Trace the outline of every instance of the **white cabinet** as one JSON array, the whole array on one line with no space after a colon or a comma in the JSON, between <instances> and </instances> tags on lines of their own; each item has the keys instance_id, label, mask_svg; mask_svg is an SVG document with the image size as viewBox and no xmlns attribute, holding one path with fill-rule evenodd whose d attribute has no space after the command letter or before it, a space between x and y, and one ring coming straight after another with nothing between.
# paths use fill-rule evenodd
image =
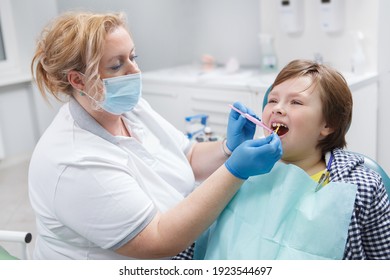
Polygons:
<instances>
[{"instance_id":1,"label":"white cabinet","mask_svg":"<svg viewBox=\"0 0 390 280\"><path fill-rule=\"evenodd\" d=\"M143 74L143 96L152 106L159 113L179 129L185 132L185 117L201 113L209 115L208 124L214 132L223 137L226 133L229 110L228 104L239 101L254 110L257 115L261 117L263 98L267 89L276 76L270 74L263 76L255 71L248 70L242 73L234 74L204 75L191 66L182 67L151 72ZM345 75L352 92L354 104L352 124L347 134L347 149L362 153L376 160L378 88L376 73L361 76ZM262 129L258 128L256 136L264 135Z\"/></svg>"},{"instance_id":2,"label":"white cabinet","mask_svg":"<svg viewBox=\"0 0 390 280\"><path fill-rule=\"evenodd\" d=\"M204 114L208 115L208 124L214 132L223 137L226 133L227 122L230 109L227 105L239 101L255 110L258 115L261 116L261 102L266 86L251 85L248 81L248 77L254 77L254 72L249 70L240 74L218 75L212 76L198 72L196 68L188 67L178 67L180 68L156 71L143 74L143 96L151 105L158 112L180 130L185 131L185 117L198 114ZM263 133L259 130L258 135Z\"/></svg>"},{"instance_id":3,"label":"white cabinet","mask_svg":"<svg viewBox=\"0 0 390 280\"><path fill-rule=\"evenodd\" d=\"M208 115L208 124L214 132L220 135L225 135L227 126L228 116L230 109L227 104L232 104L237 100L248 106L254 103L253 99L258 93L245 90L229 89L221 89L209 87L195 87L180 85L155 84L144 82L143 89L143 96L151 105L157 111L180 130L185 131L185 117L190 115L203 114Z\"/></svg>"},{"instance_id":4,"label":"white cabinet","mask_svg":"<svg viewBox=\"0 0 390 280\"><path fill-rule=\"evenodd\" d=\"M189 111L189 96L183 92L182 88L172 85L156 84L145 81L144 80L143 85L142 95L159 114L160 114L176 127L184 132L184 116L188 115Z\"/></svg>"}]
</instances>

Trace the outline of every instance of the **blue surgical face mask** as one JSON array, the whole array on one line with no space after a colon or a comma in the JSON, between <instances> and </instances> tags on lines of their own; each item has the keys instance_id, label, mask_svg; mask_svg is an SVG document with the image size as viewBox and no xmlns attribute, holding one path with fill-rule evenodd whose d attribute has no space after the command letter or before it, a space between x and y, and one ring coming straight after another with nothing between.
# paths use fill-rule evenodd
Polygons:
<instances>
[{"instance_id":1,"label":"blue surgical face mask","mask_svg":"<svg viewBox=\"0 0 390 280\"><path fill-rule=\"evenodd\" d=\"M138 102L141 96L141 90L142 86L141 79L141 73L127 75L104 79L102 80L103 82L105 94L105 99L99 104L104 110L108 112L116 115L120 115L124 113L132 110Z\"/></svg>"}]
</instances>

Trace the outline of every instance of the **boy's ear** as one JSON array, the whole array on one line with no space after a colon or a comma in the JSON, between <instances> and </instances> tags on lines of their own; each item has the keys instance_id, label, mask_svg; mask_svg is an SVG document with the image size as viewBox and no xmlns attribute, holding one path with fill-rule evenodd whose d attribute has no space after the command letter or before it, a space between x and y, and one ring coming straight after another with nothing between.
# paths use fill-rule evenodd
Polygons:
<instances>
[{"instance_id":1,"label":"boy's ear","mask_svg":"<svg viewBox=\"0 0 390 280\"><path fill-rule=\"evenodd\" d=\"M324 138L330 134L334 132L334 128L329 127L326 123L325 125L322 129L320 133L320 135Z\"/></svg>"},{"instance_id":2,"label":"boy's ear","mask_svg":"<svg viewBox=\"0 0 390 280\"><path fill-rule=\"evenodd\" d=\"M73 87L74 88L79 91L84 91L85 86L84 81L84 76L80 73L78 71L72 70L68 72L67 77L69 82Z\"/></svg>"}]
</instances>

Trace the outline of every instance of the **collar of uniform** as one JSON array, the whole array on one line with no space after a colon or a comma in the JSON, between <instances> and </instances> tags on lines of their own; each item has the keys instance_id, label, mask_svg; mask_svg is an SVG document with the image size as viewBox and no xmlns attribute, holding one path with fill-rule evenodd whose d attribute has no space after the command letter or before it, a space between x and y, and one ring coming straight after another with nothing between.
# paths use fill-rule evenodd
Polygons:
<instances>
[{"instance_id":1,"label":"collar of uniform","mask_svg":"<svg viewBox=\"0 0 390 280\"><path fill-rule=\"evenodd\" d=\"M119 140L102 127L72 96L69 102L69 107L70 113L75 121L79 127L96 135L112 143L117 145L119 142Z\"/></svg>"}]
</instances>

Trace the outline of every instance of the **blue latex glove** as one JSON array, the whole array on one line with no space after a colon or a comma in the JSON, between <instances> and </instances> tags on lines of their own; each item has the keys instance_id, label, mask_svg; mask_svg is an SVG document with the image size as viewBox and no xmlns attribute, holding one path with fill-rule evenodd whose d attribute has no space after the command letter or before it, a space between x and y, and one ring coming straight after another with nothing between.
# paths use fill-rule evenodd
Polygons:
<instances>
[{"instance_id":1,"label":"blue latex glove","mask_svg":"<svg viewBox=\"0 0 390 280\"><path fill-rule=\"evenodd\" d=\"M232 152L242 143L247 140L253 139L254 133L255 135L256 125L234 110L232 108L228 119L227 138L226 147ZM236 102L232 105L244 113L247 113L255 117L256 117L253 111L247 108L240 102Z\"/></svg>"},{"instance_id":2,"label":"blue latex glove","mask_svg":"<svg viewBox=\"0 0 390 280\"><path fill-rule=\"evenodd\" d=\"M247 140L237 147L229 158L225 163L226 168L236 177L246 180L248 177L268 173L274 165L282 156L282 147L280 139L278 135L274 133L268 136L269 137L253 140Z\"/></svg>"}]
</instances>

